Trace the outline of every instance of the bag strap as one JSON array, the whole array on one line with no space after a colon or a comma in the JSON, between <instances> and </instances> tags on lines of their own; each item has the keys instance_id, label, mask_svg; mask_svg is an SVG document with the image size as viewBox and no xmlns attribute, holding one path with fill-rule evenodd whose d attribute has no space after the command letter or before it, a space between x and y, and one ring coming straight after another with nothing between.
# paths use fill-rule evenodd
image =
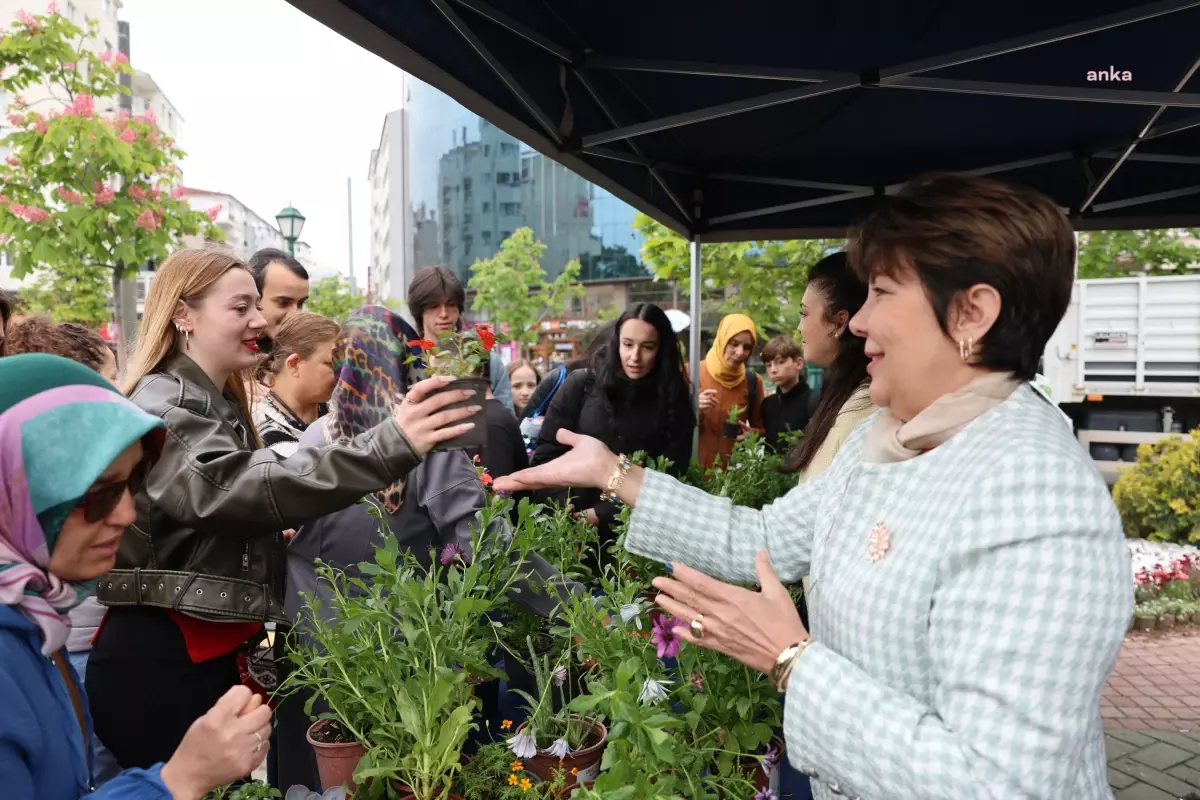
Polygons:
<instances>
[{"instance_id":1,"label":"bag strap","mask_svg":"<svg viewBox=\"0 0 1200 800\"><path fill-rule=\"evenodd\" d=\"M746 370L748 398L747 403L747 415L746 420L748 424L752 424L757 392L757 384L758 378L757 373Z\"/></svg>"},{"instance_id":2,"label":"bag strap","mask_svg":"<svg viewBox=\"0 0 1200 800\"><path fill-rule=\"evenodd\" d=\"M565 365L559 369L559 374L554 386L550 392L533 414L529 415L531 419L544 415L546 409L559 389L565 381L568 369Z\"/></svg>"},{"instance_id":3,"label":"bag strap","mask_svg":"<svg viewBox=\"0 0 1200 800\"><path fill-rule=\"evenodd\" d=\"M68 653L64 648L58 652L53 659L61 675L72 703L81 733L84 751L87 752L89 738L82 701L78 688L67 667Z\"/></svg>"}]
</instances>

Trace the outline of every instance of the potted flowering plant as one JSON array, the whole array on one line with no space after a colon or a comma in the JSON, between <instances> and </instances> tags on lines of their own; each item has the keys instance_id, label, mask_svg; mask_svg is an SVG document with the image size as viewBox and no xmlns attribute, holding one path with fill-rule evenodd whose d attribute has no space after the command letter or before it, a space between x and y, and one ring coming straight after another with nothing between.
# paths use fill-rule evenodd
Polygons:
<instances>
[{"instance_id":1,"label":"potted flowering plant","mask_svg":"<svg viewBox=\"0 0 1200 800\"><path fill-rule=\"evenodd\" d=\"M527 769L523 760L517 759L503 743L496 742L480 747L470 762L463 767L461 778L461 793L465 800L555 800L565 790L575 782L575 777L566 768L556 768L551 780L544 780Z\"/></svg>"},{"instance_id":2,"label":"potted flowering plant","mask_svg":"<svg viewBox=\"0 0 1200 800\"><path fill-rule=\"evenodd\" d=\"M449 375L455 379L436 393L465 389L475 391L475 396L467 400L447 406L446 410L480 404L482 410L463 422L473 422L476 426L470 431L436 446L434 450L458 450L482 447L487 443L486 413L482 404L491 383L482 377L486 365L490 362L492 349L496 342L496 334L484 326L478 326L473 329L445 334L438 340L423 339L410 341L409 346L421 354L410 356L405 363L420 363L427 376Z\"/></svg>"},{"instance_id":3,"label":"potted flowering plant","mask_svg":"<svg viewBox=\"0 0 1200 800\"><path fill-rule=\"evenodd\" d=\"M569 712L567 694L569 650L564 652L555 662L547 656L537 656L531 638L527 643L537 691L537 697L518 689L511 690L524 699L527 719L507 742L509 750L518 758L525 760L527 770L547 781L552 780L557 766L572 771L578 780L594 779L607 739L607 728L600 720ZM557 690L559 702L556 710L553 696Z\"/></svg>"}]
</instances>

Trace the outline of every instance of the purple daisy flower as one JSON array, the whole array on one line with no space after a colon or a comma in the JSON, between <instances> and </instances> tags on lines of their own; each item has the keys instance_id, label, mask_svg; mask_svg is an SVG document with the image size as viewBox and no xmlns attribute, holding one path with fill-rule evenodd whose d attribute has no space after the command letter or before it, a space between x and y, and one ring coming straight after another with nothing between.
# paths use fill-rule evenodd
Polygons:
<instances>
[{"instance_id":1,"label":"purple daisy flower","mask_svg":"<svg viewBox=\"0 0 1200 800\"><path fill-rule=\"evenodd\" d=\"M562 687L566 681L568 675L565 666L560 665L555 668L552 676L552 680L555 687Z\"/></svg>"},{"instance_id":2,"label":"purple daisy flower","mask_svg":"<svg viewBox=\"0 0 1200 800\"><path fill-rule=\"evenodd\" d=\"M457 560L461 561L465 551L461 546L455 543L451 543L444 546L441 551L439 557L440 563L444 566L449 566Z\"/></svg>"},{"instance_id":3,"label":"purple daisy flower","mask_svg":"<svg viewBox=\"0 0 1200 800\"><path fill-rule=\"evenodd\" d=\"M682 639L676 634L676 628L682 624L680 620L665 616L654 620L650 639L657 647L657 658L673 658L677 656L682 646Z\"/></svg>"},{"instance_id":4,"label":"purple daisy flower","mask_svg":"<svg viewBox=\"0 0 1200 800\"><path fill-rule=\"evenodd\" d=\"M752 800L778 800L777 794L772 790L768 788L760 791L753 796Z\"/></svg>"}]
</instances>

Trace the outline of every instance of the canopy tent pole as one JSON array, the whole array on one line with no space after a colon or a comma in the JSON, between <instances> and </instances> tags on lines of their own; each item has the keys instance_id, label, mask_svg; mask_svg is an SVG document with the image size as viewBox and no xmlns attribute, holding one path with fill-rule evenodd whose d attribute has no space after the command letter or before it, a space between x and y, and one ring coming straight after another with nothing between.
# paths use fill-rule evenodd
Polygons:
<instances>
[{"instance_id":1,"label":"canopy tent pole","mask_svg":"<svg viewBox=\"0 0 1200 800\"><path fill-rule=\"evenodd\" d=\"M690 242L690 316L688 353L689 357L689 372L692 382L692 402L699 415L698 402L700 379L701 315L702 280L701 275L701 242L694 238ZM699 432L699 425L696 426L693 439L693 456L698 458Z\"/></svg>"}]
</instances>

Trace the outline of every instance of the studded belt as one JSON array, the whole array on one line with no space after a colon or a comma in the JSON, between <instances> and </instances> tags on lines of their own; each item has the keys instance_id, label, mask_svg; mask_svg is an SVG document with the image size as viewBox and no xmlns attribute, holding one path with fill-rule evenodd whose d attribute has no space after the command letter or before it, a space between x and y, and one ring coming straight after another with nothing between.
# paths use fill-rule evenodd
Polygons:
<instances>
[{"instance_id":1,"label":"studded belt","mask_svg":"<svg viewBox=\"0 0 1200 800\"><path fill-rule=\"evenodd\" d=\"M97 583L97 600L106 607L125 607L144 606L171 609L196 617L216 621L266 621L287 622L281 601L273 595L268 585L232 578L190 572L133 568L112 570Z\"/></svg>"}]
</instances>

